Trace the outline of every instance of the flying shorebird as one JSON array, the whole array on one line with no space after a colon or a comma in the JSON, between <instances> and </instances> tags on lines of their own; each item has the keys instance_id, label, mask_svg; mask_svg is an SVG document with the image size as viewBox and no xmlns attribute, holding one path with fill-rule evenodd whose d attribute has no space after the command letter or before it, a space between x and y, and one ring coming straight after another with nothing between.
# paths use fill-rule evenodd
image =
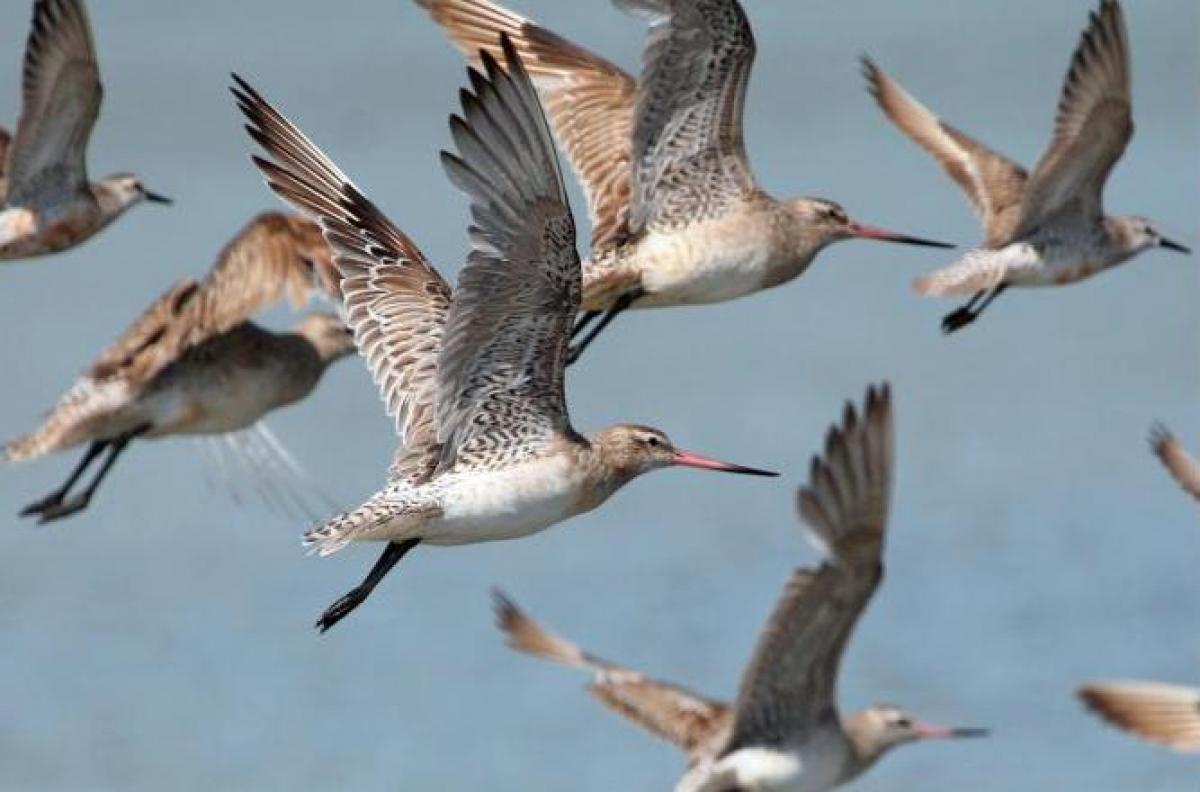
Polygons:
<instances>
[{"instance_id":1,"label":"flying shorebird","mask_svg":"<svg viewBox=\"0 0 1200 792\"><path fill-rule=\"evenodd\" d=\"M799 490L798 501L802 518L829 557L818 569L797 569L763 631L755 655L744 673L737 702L731 706L600 659L536 624L497 591L497 621L516 650L595 672L590 691L606 705L687 752L691 764L677 791L730 792L737 790L829 790L858 776L893 747L920 739L983 736L984 730L939 727L921 723L893 706L875 706L842 719L836 703L836 682L842 655L854 627L882 578L882 556L892 478L894 437L889 387L868 389L862 418L848 402L841 425L829 430L823 457L813 459L808 484Z\"/></svg>"},{"instance_id":2,"label":"flying shorebird","mask_svg":"<svg viewBox=\"0 0 1200 792\"><path fill-rule=\"evenodd\" d=\"M1179 685L1142 681L1108 681L1088 684L1078 690L1077 695L1089 709L1112 725L1134 734L1146 740L1160 744L1181 752L1194 753L1200 752L1200 690Z\"/></svg>"},{"instance_id":3,"label":"flying shorebird","mask_svg":"<svg viewBox=\"0 0 1200 792\"><path fill-rule=\"evenodd\" d=\"M827 244L854 237L941 247L953 247L857 223L835 202L815 198L775 199L759 187L749 163L743 141L743 106L756 46L747 18L736 0L617 0L617 4L648 19L651 29L640 82L601 57L488 0L417 0L468 57L477 62L481 50L497 55L500 33L509 35L541 93L554 131L580 180L588 200L592 226L592 255L583 268L583 313L571 334L578 337L593 321L600 320L572 349L572 361L623 310L727 301L791 281L804 271Z\"/></svg>"},{"instance_id":4,"label":"flying shorebird","mask_svg":"<svg viewBox=\"0 0 1200 792\"><path fill-rule=\"evenodd\" d=\"M22 511L22 516L37 515L43 523L84 510L116 460L133 439L181 435L207 435L232 432L251 426L271 410L302 400L315 388L328 364L355 351L353 340L340 318L322 312L309 315L289 333L273 333L247 320L255 312L287 295L297 305L315 292L337 297L330 252L317 226L301 218L271 211L254 219L223 249L213 269L201 283L187 278L164 293L72 386L36 430L7 444L3 451L9 462L20 462L87 443L87 450L64 484ZM89 466L107 450L98 473L80 494L67 496Z\"/></svg>"},{"instance_id":5,"label":"flying shorebird","mask_svg":"<svg viewBox=\"0 0 1200 792\"><path fill-rule=\"evenodd\" d=\"M34 0L32 28L27 43L23 73L23 101L15 137L0 129L0 176L3 186L0 207L0 260L24 259L59 252L83 243L141 200L170 204L170 199L146 189L138 176L125 173L112 175L98 182L89 182L86 164L86 148L100 109L102 94L97 57L83 0Z\"/></svg>"},{"instance_id":6,"label":"flying shorebird","mask_svg":"<svg viewBox=\"0 0 1200 792\"><path fill-rule=\"evenodd\" d=\"M986 235L982 247L969 252L956 263L914 281L914 288L920 295L971 297L965 305L945 316L941 327L948 334L974 321L993 300L1010 287L1056 286L1076 282L1120 264L1155 246L1186 254L1190 249L1163 236L1149 220L1136 216L1105 216L1102 203L1103 184L1133 135L1129 49L1122 8L1116 0L1102 0L1074 54L1059 103L1053 139L1032 173L939 119L867 58L862 61L870 91L887 117L916 143L930 153L965 192L983 223Z\"/></svg>"},{"instance_id":7,"label":"flying shorebird","mask_svg":"<svg viewBox=\"0 0 1200 792\"><path fill-rule=\"evenodd\" d=\"M1156 424L1151 428L1150 443L1152 450L1183 490L1194 498L1200 501L1200 463L1188 453L1166 427L1160 424Z\"/></svg>"},{"instance_id":8,"label":"flying shorebird","mask_svg":"<svg viewBox=\"0 0 1200 792\"><path fill-rule=\"evenodd\" d=\"M576 432L568 419L563 380L571 323L579 307L581 278L573 222L551 138L534 89L510 42L505 43L505 70L485 54L481 71L468 69L472 89L461 93L462 113L449 124L459 154L441 153L447 176L472 199L471 251L454 293L421 252L303 133L240 78L234 93L250 124L247 128L271 158L254 158L273 191L320 222L341 273L348 318L360 351L373 371L389 414L395 418L401 443L384 488L359 507L307 533L305 542L326 556L357 540L386 541L386 549L363 582L329 608L316 625L326 631L361 603L399 560L417 544L452 545L522 537L593 509L638 475L672 465L760 475L776 474L717 461L675 448L663 431L643 426L621 425L584 436Z\"/></svg>"}]
</instances>

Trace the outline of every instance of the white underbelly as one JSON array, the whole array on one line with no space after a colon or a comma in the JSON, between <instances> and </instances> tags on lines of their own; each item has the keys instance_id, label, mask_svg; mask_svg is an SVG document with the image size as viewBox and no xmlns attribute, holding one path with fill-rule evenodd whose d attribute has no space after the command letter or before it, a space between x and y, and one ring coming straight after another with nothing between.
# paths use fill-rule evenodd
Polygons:
<instances>
[{"instance_id":1,"label":"white underbelly","mask_svg":"<svg viewBox=\"0 0 1200 792\"><path fill-rule=\"evenodd\" d=\"M533 462L505 470L451 474L441 499L442 515L422 528L423 541L436 545L452 545L517 538L536 533L579 512L581 479L566 457L556 455L550 459Z\"/></svg>"},{"instance_id":2,"label":"white underbelly","mask_svg":"<svg viewBox=\"0 0 1200 792\"><path fill-rule=\"evenodd\" d=\"M847 758L844 741L831 734L821 745L809 744L798 753L762 747L743 748L719 760L709 768L708 778L721 780L716 783L692 783L691 787L679 786L707 792L711 789L735 788L749 792L825 792L848 780L843 776Z\"/></svg>"},{"instance_id":3,"label":"white underbelly","mask_svg":"<svg viewBox=\"0 0 1200 792\"><path fill-rule=\"evenodd\" d=\"M1068 284L1083 280L1107 270L1120 263L1125 258L1114 258L1105 251L1091 247L1050 245L1042 250L1038 265L1010 269L1006 281L1012 285L1028 287L1055 286Z\"/></svg>"},{"instance_id":4,"label":"white underbelly","mask_svg":"<svg viewBox=\"0 0 1200 792\"><path fill-rule=\"evenodd\" d=\"M730 235L705 233L702 227L690 229L687 234L650 234L639 244L637 254L645 296L636 302L634 307L705 304L732 300L761 290L767 278L769 256L763 240L739 240Z\"/></svg>"}]
</instances>

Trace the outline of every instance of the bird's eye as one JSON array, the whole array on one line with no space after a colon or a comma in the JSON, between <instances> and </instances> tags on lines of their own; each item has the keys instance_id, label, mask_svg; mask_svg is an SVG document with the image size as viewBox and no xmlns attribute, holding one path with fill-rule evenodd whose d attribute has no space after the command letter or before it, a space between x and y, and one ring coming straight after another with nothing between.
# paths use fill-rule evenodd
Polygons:
<instances>
[{"instance_id":1,"label":"bird's eye","mask_svg":"<svg viewBox=\"0 0 1200 792\"><path fill-rule=\"evenodd\" d=\"M896 726L903 728L909 728L912 726L912 722L909 718L905 717L899 717L895 722Z\"/></svg>"},{"instance_id":2,"label":"bird's eye","mask_svg":"<svg viewBox=\"0 0 1200 792\"><path fill-rule=\"evenodd\" d=\"M661 442L659 438L655 436L649 436L646 440L647 444L652 447L657 447L661 445Z\"/></svg>"}]
</instances>

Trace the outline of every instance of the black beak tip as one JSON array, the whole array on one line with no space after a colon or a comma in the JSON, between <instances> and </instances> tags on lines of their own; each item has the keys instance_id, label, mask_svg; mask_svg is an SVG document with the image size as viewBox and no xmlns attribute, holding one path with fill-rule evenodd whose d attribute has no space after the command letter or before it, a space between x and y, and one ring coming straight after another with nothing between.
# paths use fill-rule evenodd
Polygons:
<instances>
[{"instance_id":1,"label":"black beak tip","mask_svg":"<svg viewBox=\"0 0 1200 792\"><path fill-rule=\"evenodd\" d=\"M905 242L909 244L940 249L955 249L957 245L940 241L917 238L908 238Z\"/></svg>"},{"instance_id":2,"label":"black beak tip","mask_svg":"<svg viewBox=\"0 0 1200 792\"><path fill-rule=\"evenodd\" d=\"M1172 251L1183 254L1191 254L1192 252L1190 248L1175 241L1164 238L1160 240L1160 246Z\"/></svg>"},{"instance_id":3,"label":"black beak tip","mask_svg":"<svg viewBox=\"0 0 1200 792\"><path fill-rule=\"evenodd\" d=\"M951 735L957 738L982 738L990 735L990 730L986 728L971 727L956 728Z\"/></svg>"},{"instance_id":4,"label":"black beak tip","mask_svg":"<svg viewBox=\"0 0 1200 792\"><path fill-rule=\"evenodd\" d=\"M174 203L173 199L158 193L146 190L144 192L144 197L147 201L164 205L171 205Z\"/></svg>"}]
</instances>

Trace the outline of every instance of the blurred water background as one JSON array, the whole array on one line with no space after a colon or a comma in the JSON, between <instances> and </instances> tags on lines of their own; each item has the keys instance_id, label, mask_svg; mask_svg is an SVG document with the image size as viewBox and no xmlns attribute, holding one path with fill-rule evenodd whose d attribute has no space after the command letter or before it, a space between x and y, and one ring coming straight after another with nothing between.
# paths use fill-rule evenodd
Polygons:
<instances>
[{"instance_id":1,"label":"blurred water background","mask_svg":"<svg viewBox=\"0 0 1200 792\"><path fill-rule=\"evenodd\" d=\"M322 609L362 577L378 549L359 546L324 562L303 556L298 539L306 524L212 489L195 440L135 444L84 516L39 529L14 513L66 476L73 454L3 471L0 481L0 789L663 790L676 781L682 757L589 701L578 675L511 654L493 629L487 589L500 584L534 614L601 654L720 697L732 697L757 633L792 567L816 560L793 518L793 492L828 425L872 381L891 379L897 397L899 465L885 583L854 637L840 687L845 707L895 701L932 720L993 727L991 740L900 750L855 786L856 790L1179 789L1195 785L1197 764L1111 732L1083 713L1071 690L1089 677L1130 676L1200 683L1200 534L1196 510L1145 450L1150 422L1165 420L1194 451L1200 434L1198 260L1152 251L1128 266L1071 289L1007 294L969 331L944 339L937 321L954 303L917 299L908 281L951 257L935 251L854 240L827 250L799 282L737 303L624 316L569 376L572 419L584 430L627 419L664 426L682 446L785 472L777 482L672 470L635 483L599 511L526 541L413 553L355 616L322 638L310 626ZM424 14L404 0L172 2L90 3L107 95L89 156L94 176L131 169L178 203L138 208L86 247L52 259L2 267L4 436L26 431L102 348L176 278L203 273L222 244L257 210L278 206L246 159L251 146L225 87L235 69L286 111L452 276L465 253L465 204L435 164L463 76L459 58ZM964 199L931 161L885 121L864 93L855 58L865 51L947 119L1030 166L1047 140L1061 81L1090 2L746 1L760 48L747 106L747 141L757 173L772 193L831 196L865 221L970 245L980 232ZM1198 15L1194 0L1127 2L1134 58L1136 137L1108 186L1108 208L1155 217L1167 234L1200 248ZM333 369L313 398L269 422L338 503L354 506L381 483L395 439L363 365L353 358ZM522 0L516 9L632 69L638 64L644 28L601 1ZM8 0L0 33L0 115L14 121L29 3Z\"/></svg>"}]
</instances>

